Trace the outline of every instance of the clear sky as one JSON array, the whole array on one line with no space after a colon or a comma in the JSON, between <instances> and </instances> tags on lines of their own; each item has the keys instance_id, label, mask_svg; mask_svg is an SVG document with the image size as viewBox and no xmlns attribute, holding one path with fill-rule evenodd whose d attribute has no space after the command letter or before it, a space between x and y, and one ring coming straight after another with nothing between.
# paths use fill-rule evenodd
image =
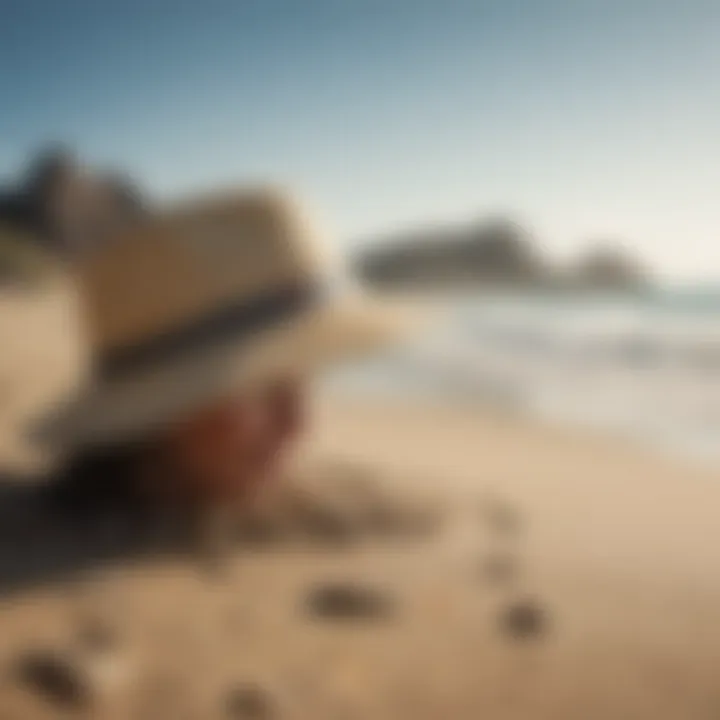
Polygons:
<instances>
[{"instance_id":1,"label":"clear sky","mask_svg":"<svg viewBox=\"0 0 720 720\"><path fill-rule=\"evenodd\" d=\"M720 1L714 0L199 0L0 0L0 173L13 173L37 144L56 139L72 142L90 162L117 164L136 174L152 191L168 197L228 182L258 179L293 182L322 207L341 240L347 242L438 220L467 220L504 210L532 229L549 252L563 258L594 238L619 239L637 250L670 277L720 278Z\"/></svg>"}]
</instances>

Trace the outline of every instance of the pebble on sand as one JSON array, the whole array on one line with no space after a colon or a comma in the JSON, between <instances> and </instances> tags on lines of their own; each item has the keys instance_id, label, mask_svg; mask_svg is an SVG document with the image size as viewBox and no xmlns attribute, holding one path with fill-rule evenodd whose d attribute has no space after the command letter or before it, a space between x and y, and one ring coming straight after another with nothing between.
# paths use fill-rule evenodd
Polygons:
<instances>
[{"instance_id":1,"label":"pebble on sand","mask_svg":"<svg viewBox=\"0 0 720 720\"><path fill-rule=\"evenodd\" d=\"M502 631L511 638L518 640L525 640L538 637L548 632L549 618L547 611L538 601L531 599L524 599L510 604L503 609L500 619Z\"/></svg>"},{"instance_id":2,"label":"pebble on sand","mask_svg":"<svg viewBox=\"0 0 720 720\"><path fill-rule=\"evenodd\" d=\"M241 683L230 690L225 699L225 716L234 720L269 720L278 716L276 705L271 694L260 686L253 683Z\"/></svg>"},{"instance_id":3,"label":"pebble on sand","mask_svg":"<svg viewBox=\"0 0 720 720\"><path fill-rule=\"evenodd\" d=\"M390 595L378 588L351 582L343 583L324 583L312 588L306 599L306 608L313 617L329 620L363 620L384 619L392 615L395 607Z\"/></svg>"},{"instance_id":4,"label":"pebble on sand","mask_svg":"<svg viewBox=\"0 0 720 720\"><path fill-rule=\"evenodd\" d=\"M93 619L80 626L75 637L75 642L66 647L59 647L31 650L21 654L15 663L15 676L21 685L32 692L59 706L78 709L109 699L128 683L137 671L136 665L121 646L119 638L111 625Z\"/></svg>"},{"instance_id":5,"label":"pebble on sand","mask_svg":"<svg viewBox=\"0 0 720 720\"><path fill-rule=\"evenodd\" d=\"M85 707L92 701L92 690L87 678L73 658L67 654L59 652L33 652L21 657L17 666L17 673L19 681L29 689L56 704L77 709Z\"/></svg>"}]
</instances>

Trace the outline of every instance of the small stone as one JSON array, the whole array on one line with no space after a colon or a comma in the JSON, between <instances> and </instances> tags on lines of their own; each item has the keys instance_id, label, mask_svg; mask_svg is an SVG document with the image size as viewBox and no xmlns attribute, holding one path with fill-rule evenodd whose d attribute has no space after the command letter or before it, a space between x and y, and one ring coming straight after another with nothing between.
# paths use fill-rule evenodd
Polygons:
<instances>
[{"instance_id":1,"label":"small stone","mask_svg":"<svg viewBox=\"0 0 720 720\"><path fill-rule=\"evenodd\" d=\"M38 653L30 654L21 658L17 669L20 681L30 689L40 694L56 704L76 708L86 707L91 699L91 689L79 667L68 655L61 653Z\"/></svg>"},{"instance_id":2,"label":"small stone","mask_svg":"<svg viewBox=\"0 0 720 720\"><path fill-rule=\"evenodd\" d=\"M75 708L80 708L97 703L116 700L119 694L136 676L137 668L127 652L118 650L119 644L115 635L105 625L87 625L69 646L34 650L20 656L15 667L17 680L28 689L59 705Z\"/></svg>"},{"instance_id":3,"label":"small stone","mask_svg":"<svg viewBox=\"0 0 720 720\"><path fill-rule=\"evenodd\" d=\"M310 613L315 617L333 620L361 620L386 618L391 615L394 609L393 603L389 595L378 589L354 583L330 583L320 585L311 590L307 598L307 606Z\"/></svg>"},{"instance_id":4,"label":"small stone","mask_svg":"<svg viewBox=\"0 0 720 720\"><path fill-rule=\"evenodd\" d=\"M236 685L228 694L225 701L225 711L226 717L236 720L268 720L278 715L274 702L269 693L259 685L247 683Z\"/></svg>"},{"instance_id":5,"label":"small stone","mask_svg":"<svg viewBox=\"0 0 720 720\"><path fill-rule=\"evenodd\" d=\"M504 609L501 616L502 631L514 639L523 640L537 637L546 632L549 621L547 613L539 603L531 599L526 599L512 604Z\"/></svg>"}]
</instances>

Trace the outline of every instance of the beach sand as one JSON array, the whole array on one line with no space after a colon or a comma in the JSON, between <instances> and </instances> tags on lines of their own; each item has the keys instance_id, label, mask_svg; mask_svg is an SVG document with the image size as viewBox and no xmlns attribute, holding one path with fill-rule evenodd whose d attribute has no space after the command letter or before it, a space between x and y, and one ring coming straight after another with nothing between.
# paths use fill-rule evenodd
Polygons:
<instances>
[{"instance_id":1,"label":"beach sand","mask_svg":"<svg viewBox=\"0 0 720 720\"><path fill-rule=\"evenodd\" d=\"M321 396L318 400L313 433L299 455L297 475L319 496L348 475L370 495L382 491L388 507L409 506L420 497L431 518L415 535L392 539L371 535L364 543L346 543L329 533L326 542L305 543L297 535L239 547L226 568L216 574L183 561L164 561L136 567L112 568L81 584L29 589L4 600L0 609L3 673L0 714L4 718L76 717L52 695L46 697L16 668L30 650L78 644L85 623L100 622L115 638L107 655L116 660L116 672L88 682L97 698L78 712L97 718L166 718L451 719L694 720L720 718L720 688L716 680L720 657L720 476L707 470L691 468L615 442L538 426L526 420L486 410Z\"/></svg>"}]
</instances>

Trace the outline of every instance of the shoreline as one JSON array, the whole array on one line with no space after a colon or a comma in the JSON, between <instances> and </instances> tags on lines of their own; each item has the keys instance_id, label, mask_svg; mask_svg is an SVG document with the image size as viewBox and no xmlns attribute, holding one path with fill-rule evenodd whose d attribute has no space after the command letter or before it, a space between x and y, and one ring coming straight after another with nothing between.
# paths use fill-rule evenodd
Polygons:
<instances>
[{"instance_id":1,"label":"shoreline","mask_svg":"<svg viewBox=\"0 0 720 720\"><path fill-rule=\"evenodd\" d=\"M393 395L381 390L364 391L358 388L335 387L319 388L320 405L329 406L344 406L370 409L374 406L384 406L400 408L414 408L422 412L430 411L453 415L486 418L491 417L496 420L534 429L550 437L561 436L567 440L604 448L610 452L621 452L663 463L681 469L689 469L703 473L715 474L720 481L720 456L703 454L680 445L670 446L659 439L652 439L639 434L633 434L624 429L576 422L568 418L555 418L525 406L520 402L496 400L478 395L465 398L439 392L423 396L408 391Z\"/></svg>"}]
</instances>

